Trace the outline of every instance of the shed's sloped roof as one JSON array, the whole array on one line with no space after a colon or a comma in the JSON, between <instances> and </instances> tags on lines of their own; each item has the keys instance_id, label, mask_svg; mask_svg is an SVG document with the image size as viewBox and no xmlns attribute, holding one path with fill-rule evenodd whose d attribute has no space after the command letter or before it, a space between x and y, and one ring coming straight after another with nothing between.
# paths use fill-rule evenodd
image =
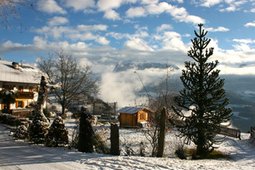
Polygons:
<instances>
[{"instance_id":1,"label":"shed's sloped roof","mask_svg":"<svg viewBox=\"0 0 255 170\"><path fill-rule=\"evenodd\" d=\"M143 108L139 107L123 107L125 108L120 108L122 109L118 110L118 113L127 113L132 114L136 113L141 110L143 110Z\"/></svg>"},{"instance_id":2,"label":"shed's sloped roof","mask_svg":"<svg viewBox=\"0 0 255 170\"><path fill-rule=\"evenodd\" d=\"M39 84L40 82L41 75L42 75L38 69L29 65L23 65L16 69L12 66L12 62L8 61L0 60L0 81L5 82L25 83Z\"/></svg>"}]
</instances>

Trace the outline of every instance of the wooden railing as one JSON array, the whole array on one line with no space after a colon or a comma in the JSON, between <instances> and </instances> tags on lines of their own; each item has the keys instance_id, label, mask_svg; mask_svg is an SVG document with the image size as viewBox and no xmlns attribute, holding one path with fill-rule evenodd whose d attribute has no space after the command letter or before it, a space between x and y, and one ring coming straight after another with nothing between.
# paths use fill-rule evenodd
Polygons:
<instances>
[{"instance_id":1,"label":"wooden railing","mask_svg":"<svg viewBox=\"0 0 255 170\"><path fill-rule=\"evenodd\" d=\"M33 99L34 97L34 93L32 92L18 92L17 94L17 98L28 99Z\"/></svg>"},{"instance_id":2,"label":"wooden railing","mask_svg":"<svg viewBox=\"0 0 255 170\"><path fill-rule=\"evenodd\" d=\"M236 138L239 138L241 141L241 131L238 129L229 128L221 126L220 129L219 135L220 134Z\"/></svg>"},{"instance_id":3,"label":"wooden railing","mask_svg":"<svg viewBox=\"0 0 255 170\"><path fill-rule=\"evenodd\" d=\"M13 109L11 110L11 114L18 117L27 117L32 113L33 109L29 108L24 108L22 109Z\"/></svg>"},{"instance_id":4,"label":"wooden railing","mask_svg":"<svg viewBox=\"0 0 255 170\"><path fill-rule=\"evenodd\" d=\"M251 143L254 143L255 145L255 127L251 127L250 132L250 139Z\"/></svg>"},{"instance_id":5,"label":"wooden railing","mask_svg":"<svg viewBox=\"0 0 255 170\"><path fill-rule=\"evenodd\" d=\"M219 134L231 137L237 138L241 140L241 131L238 129L230 128L222 126L220 126L220 132L217 134ZM175 120L169 119L167 119L171 122L170 123L177 125L184 125L184 121L183 120L179 120L173 119ZM254 137L255 139L255 135L254 133ZM254 130L255 132L255 129Z\"/></svg>"}]
</instances>

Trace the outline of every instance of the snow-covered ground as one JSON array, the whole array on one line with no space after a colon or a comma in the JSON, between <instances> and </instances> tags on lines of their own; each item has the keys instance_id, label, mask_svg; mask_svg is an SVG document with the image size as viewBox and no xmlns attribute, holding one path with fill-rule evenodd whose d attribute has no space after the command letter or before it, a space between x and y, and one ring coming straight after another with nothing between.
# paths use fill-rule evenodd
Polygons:
<instances>
[{"instance_id":1,"label":"snow-covered ground","mask_svg":"<svg viewBox=\"0 0 255 170\"><path fill-rule=\"evenodd\" d=\"M221 144L218 149L226 154L230 155L230 159L204 160L181 160L172 156L161 158L130 156L115 156L92 153L90 154L86 153L82 153L64 148L49 148L41 146L28 144L21 141L14 141L10 135L9 130L0 124L0 170L53 170L57 169L62 170L110 170L114 169L125 170L132 170L137 169L152 170L156 169L163 170L170 169L174 170L185 169L211 169L234 170L232 169L241 170L255 170L255 146L250 144L248 140L250 134L242 134L242 140L226 138L226 141ZM135 143L145 139L141 137L141 132L130 130L120 130L120 141L127 143L131 142ZM170 144L172 138L176 143L176 136L168 134L167 138L166 149L170 152L166 154L171 156L171 147L177 144Z\"/></svg>"}]
</instances>

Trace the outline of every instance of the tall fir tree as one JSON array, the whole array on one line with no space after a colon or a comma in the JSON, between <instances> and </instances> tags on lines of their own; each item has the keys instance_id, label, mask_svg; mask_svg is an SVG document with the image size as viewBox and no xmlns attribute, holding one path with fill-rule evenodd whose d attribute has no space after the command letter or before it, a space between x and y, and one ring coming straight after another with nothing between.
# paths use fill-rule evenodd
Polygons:
<instances>
[{"instance_id":1,"label":"tall fir tree","mask_svg":"<svg viewBox=\"0 0 255 170\"><path fill-rule=\"evenodd\" d=\"M213 145L216 141L215 136L220 130L220 124L229 121L231 116L231 109L227 108L228 102L223 88L224 84L224 80L219 77L220 70L214 68L218 65L218 61L209 61L209 59L213 54L213 48L208 48L210 41L210 39L206 37L207 33L203 28L203 24L198 24L198 31L194 30L195 38L191 40L193 46L191 48L188 52L188 56L194 60L193 62L189 61L185 62L185 70L182 70L181 80L183 84L184 88L180 91L180 95L175 99L179 107L174 107L175 112L184 122L178 125L177 126L182 136L185 137L185 141L189 143L191 141L195 143L196 147L196 152L195 154L197 158L202 158L207 156L214 149ZM183 110L187 110L191 114L184 114Z\"/></svg>"}]
</instances>

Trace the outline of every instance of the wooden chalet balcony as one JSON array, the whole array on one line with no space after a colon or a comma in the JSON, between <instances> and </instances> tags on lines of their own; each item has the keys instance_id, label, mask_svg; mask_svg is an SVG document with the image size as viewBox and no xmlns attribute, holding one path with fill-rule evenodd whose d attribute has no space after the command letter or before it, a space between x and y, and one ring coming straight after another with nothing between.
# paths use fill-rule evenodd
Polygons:
<instances>
[{"instance_id":1,"label":"wooden chalet balcony","mask_svg":"<svg viewBox=\"0 0 255 170\"><path fill-rule=\"evenodd\" d=\"M34 93L32 92L17 92L17 97L15 98L20 99L33 99L34 97Z\"/></svg>"},{"instance_id":2,"label":"wooden chalet balcony","mask_svg":"<svg viewBox=\"0 0 255 170\"><path fill-rule=\"evenodd\" d=\"M10 113L15 116L20 117L27 117L32 114L33 108L23 108L19 109L12 109Z\"/></svg>"}]
</instances>

